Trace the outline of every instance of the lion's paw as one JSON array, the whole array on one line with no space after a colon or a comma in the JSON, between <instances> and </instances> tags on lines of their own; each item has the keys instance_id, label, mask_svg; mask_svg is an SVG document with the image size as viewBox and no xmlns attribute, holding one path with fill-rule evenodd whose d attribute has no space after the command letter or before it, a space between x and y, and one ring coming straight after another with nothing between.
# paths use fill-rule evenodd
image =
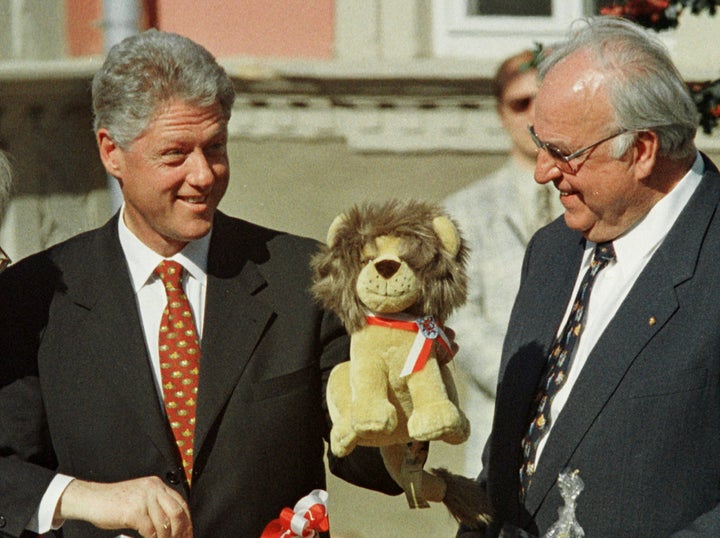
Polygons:
<instances>
[{"instance_id":1,"label":"lion's paw","mask_svg":"<svg viewBox=\"0 0 720 538\"><path fill-rule=\"evenodd\" d=\"M357 444L357 436L354 430L353 430L347 426L341 427L334 425L331 430L330 439L330 447L333 454L338 457L344 457L350 454L354 449Z\"/></svg>"},{"instance_id":2,"label":"lion's paw","mask_svg":"<svg viewBox=\"0 0 720 538\"><path fill-rule=\"evenodd\" d=\"M458 444L464 442L469 437L469 422L462 412L450 401L446 400L421 407L415 408L408 421L408 434L414 439L423 441L442 440L452 444Z\"/></svg>"},{"instance_id":3,"label":"lion's paw","mask_svg":"<svg viewBox=\"0 0 720 538\"><path fill-rule=\"evenodd\" d=\"M367 402L354 406L352 414L352 426L355 432L360 436L379 433L388 434L394 431L397 426L397 412L394 406L388 401L378 401L371 405Z\"/></svg>"}]
</instances>

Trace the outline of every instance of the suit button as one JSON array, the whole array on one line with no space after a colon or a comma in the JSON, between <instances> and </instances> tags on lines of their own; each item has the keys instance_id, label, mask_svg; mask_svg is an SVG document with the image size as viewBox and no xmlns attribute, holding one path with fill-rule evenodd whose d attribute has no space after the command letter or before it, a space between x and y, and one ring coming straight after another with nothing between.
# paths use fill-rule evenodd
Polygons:
<instances>
[{"instance_id":1,"label":"suit button","mask_svg":"<svg viewBox=\"0 0 720 538\"><path fill-rule=\"evenodd\" d=\"M0 516L0 528L4 528L6 526L7 522L5 517L4 516Z\"/></svg>"},{"instance_id":2,"label":"suit button","mask_svg":"<svg viewBox=\"0 0 720 538\"><path fill-rule=\"evenodd\" d=\"M179 470L171 470L166 473L166 478L169 483L173 485L176 485L181 483L182 479L181 480L181 475Z\"/></svg>"}]
</instances>

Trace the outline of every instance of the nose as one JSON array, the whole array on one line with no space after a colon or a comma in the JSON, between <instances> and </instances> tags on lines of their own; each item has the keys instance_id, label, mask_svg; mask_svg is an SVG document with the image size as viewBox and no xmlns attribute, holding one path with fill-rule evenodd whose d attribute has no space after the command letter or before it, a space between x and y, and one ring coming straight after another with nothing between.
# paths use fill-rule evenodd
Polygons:
<instances>
[{"instance_id":1,"label":"nose","mask_svg":"<svg viewBox=\"0 0 720 538\"><path fill-rule=\"evenodd\" d=\"M385 259L375 263L375 267L377 271L383 278L387 279L393 276L398 271L400 267L400 263L395 260Z\"/></svg>"},{"instance_id":2,"label":"nose","mask_svg":"<svg viewBox=\"0 0 720 538\"><path fill-rule=\"evenodd\" d=\"M545 150L538 150L534 175L535 181L539 184L546 184L562 176L562 173L556 165L555 162Z\"/></svg>"},{"instance_id":3,"label":"nose","mask_svg":"<svg viewBox=\"0 0 720 538\"><path fill-rule=\"evenodd\" d=\"M207 159L204 153L201 149L196 149L188 159L190 167L187 176L187 182L199 188L207 187L213 183L215 175L210 164Z\"/></svg>"}]
</instances>

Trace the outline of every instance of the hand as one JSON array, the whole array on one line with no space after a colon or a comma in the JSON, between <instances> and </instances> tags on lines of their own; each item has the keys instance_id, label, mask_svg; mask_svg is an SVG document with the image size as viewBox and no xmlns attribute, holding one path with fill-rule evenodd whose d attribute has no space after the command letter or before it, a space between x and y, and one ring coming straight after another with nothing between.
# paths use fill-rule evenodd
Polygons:
<instances>
[{"instance_id":1,"label":"hand","mask_svg":"<svg viewBox=\"0 0 720 538\"><path fill-rule=\"evenodd\" d=\"M74 480L68 485L61 497L57 507L55 520L59 522L66 520L84 520L99 528L116 530L125 529L137 530L143 538L192 538L193 534L189 509L181 494L168 487L157 477L144 477L137 479L114 483L98 483Z\"/></svg>"},{"instance_id":2,"label":"hand","mask_svg":"<svg viewBox=\"0 0 720 538\"><path fill-rule=\"evenodd\" d=\"M403 473L403 463L406 457L406 445L402 444L396 444L396 445L382 446L380 450L386 469L395 482L405 491L409 491L409 483L411 478ZM421 482L421 491L417 493L426 500L432 502L443 502L446 492L446 485L443 479L422 469Z\"/></svg>"}]
</instances>

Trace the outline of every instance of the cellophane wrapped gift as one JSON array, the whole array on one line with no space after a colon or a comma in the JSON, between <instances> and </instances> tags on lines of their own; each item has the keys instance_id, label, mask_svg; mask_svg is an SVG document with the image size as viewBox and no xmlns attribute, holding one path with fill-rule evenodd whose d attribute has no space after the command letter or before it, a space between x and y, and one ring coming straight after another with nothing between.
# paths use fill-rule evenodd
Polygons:
<instances>
[{"instance_id":1,"label":"cellophane wrapped gift","mask_svg":"<svg viewBox=\"0 0 720 538\"><path fill-rule=\"evenodd\" d=\"M558 476L558 481L564 503L558 510L559 518L549 529L543 538L583 538L585 534L576 517L576 506L577 498L584 487L584 483L580 477L578 470L571 471L565 470Z\"/></svg>"},{"instance_id":2,"label":"cellophane wrapped gift","mask_svg":"<svg viewBox=\"0 0 720 538\"><path fill-rule=\"evenodd\" d=\"M577 499L584 486L578 470L565 470L559 474L558 481L564 503L558 510L559 518L541 538L584 538L585 534L576 517L576 509ZM523 530L511 525L505 525L501 531L500 538L538 538Z\"/></svg>"}]
</instances>

